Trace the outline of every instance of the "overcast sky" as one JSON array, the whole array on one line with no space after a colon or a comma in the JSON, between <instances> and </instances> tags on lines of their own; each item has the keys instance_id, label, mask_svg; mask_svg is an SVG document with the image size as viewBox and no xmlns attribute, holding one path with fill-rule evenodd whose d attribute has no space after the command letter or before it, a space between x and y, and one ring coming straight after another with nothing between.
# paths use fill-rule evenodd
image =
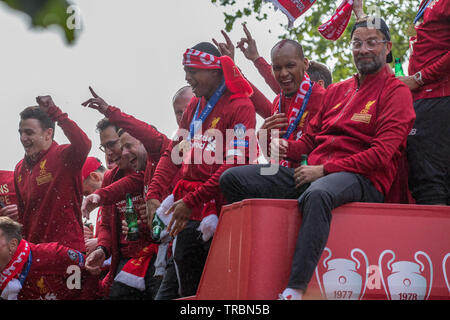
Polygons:
<instances>
[{"instance_id":1,"label":"overcast sky","mask_svg":"<svg viewBox=\"0 0 450 320\"><path fill-rule=\"evenodd\" d=\"M183 51L202 41L211 41L212 37L223 40L219 30L224 29L223 7L211 4L210 0L183 0L161 1L137 0L78 0L73 2L79 7L83 29L76 43L71 46L66 45L61 33L55 29L38 30L30 29L26 15L16 13L4 5L0 4L0 37L3 43L0 57L0 105L3 111L0 120L2 152L0 170L14 170L15 165L23 158L24 153L18 133L19 114L25 107L36 104L35 97L39 95L51 95L58 106L87 133L93 143L90 155L104 160L104 155L98 149L99 139L94 126L103 117L97 111L84 108L79 104L91 97L87 86L92 86L107 102L120 108L125 112L156 126L163 133L171 135L177 128L171 104L172 95L182 86L186 84L181 63ZM260 54L268 59L271 47L277 42L282 30L279 24L288 21L280 11L275 12L269 5L265 5L269 16L268 21L258 22L254 19L247 19L248 27L256 40ZM235 61L246 76L271 100L275 96L245 57L237 49ZM239 22L230 34L235 44L244 33ZM57 126L55 140L61 144L69 142Z\"/></svg>"}]
</instances>

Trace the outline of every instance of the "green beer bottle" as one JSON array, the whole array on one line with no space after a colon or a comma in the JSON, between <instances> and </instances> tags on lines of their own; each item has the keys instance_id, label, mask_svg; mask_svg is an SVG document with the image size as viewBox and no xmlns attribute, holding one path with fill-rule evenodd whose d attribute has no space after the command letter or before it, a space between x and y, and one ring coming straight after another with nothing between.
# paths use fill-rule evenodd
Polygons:
<instances>
[{"instance_id":1,"label":"green beer bottle","mask_svg":"<svg viewBox=\"0 0 450 320\"><path fill-rule=\"evenodd\" d=\"M126 195L126 202L125 217L127 224L128 227L127 240L131 241L135 241L139 239L138 217L138 215L133 206L132 199L131 195L128 192Z\"/></svg>"},{"instance_id":2,"label":"green beer bottle","mask_svg":"<svg viewBox=\"0 0 450 320\"><path fill-rule=\"evenodd\" d=\"M165 224L163 222L155 212L152 222L152 239L155 241L159 241L162 230L165 228Z\"/></svg>"},{"instance_id":3,"label":"green beer bottle","mask_svg":"<svg viewBox=\"0 0 450 320\"><path fill-rule=\"evenodd\" d=\"M301 160L300 165L308 165L307 161L308 155L306 154L302 154L301 156Z\"/></svg>"},{"instance_id":4,"label":"green beer bottle","mask_svg":"<svg viewBox=\"0 0 450 320\"><path fill-rule=\"evenodd\" d=\"M306 165L304 166L308 165L308 163L307 161L308 155L306 154L302 154L301 157L300 165L302 166ZM308 183L301 185L299 188L300 193L303 193L310 185L310 183Z\"/></svg>"},{"instance_id":5,"label":"green beer bottle","mask_svg":"<svg viewBox=\"0 0 450 320\"><path fill-rule=\"evenodd\" d=\"M404 74L400 60L400 58L395 58L395 76L397 77L401 76L405 76L405 74Z\"/></svg>"}]
</instances>

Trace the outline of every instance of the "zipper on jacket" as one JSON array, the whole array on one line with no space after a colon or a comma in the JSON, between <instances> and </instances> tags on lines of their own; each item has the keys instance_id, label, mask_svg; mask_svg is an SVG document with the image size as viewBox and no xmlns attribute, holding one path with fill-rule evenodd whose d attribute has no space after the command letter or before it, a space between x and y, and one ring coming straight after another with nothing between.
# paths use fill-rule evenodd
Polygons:
<instances>
[{"instance_id":1,"label":"zipper on jacket","mask_svg":"<svg viewBox=\"0 0 450 320\"><path fill-rule=\"evenodd\" d=\"M333 125L339 120L340 120L341 117L345 111L345 110L353 99L357 92L358 92L359 88L356 88L356 89L349 100L346 104L342 109L341 112L338 117L333 123L332 125Z\"/></svg>"},{"instance_id":2,"label":"zipper on jacket","mask_svg":"<svg viewBox=\"0 0 450 320\"><path fill-rule=\"evenodd\" d=\"M353 99L357 92L358 92L359 88L358 86L354 92L351 97L342 109L336 120L335 120L331 126L335 125L337 122L342 116L348 106ZM328 159L327 163L331 158L332 154L330 153L328 153ZM335 139L333 136L332 140L329 145L331 145L334 143Z\"/></svg>"}]
</instances>

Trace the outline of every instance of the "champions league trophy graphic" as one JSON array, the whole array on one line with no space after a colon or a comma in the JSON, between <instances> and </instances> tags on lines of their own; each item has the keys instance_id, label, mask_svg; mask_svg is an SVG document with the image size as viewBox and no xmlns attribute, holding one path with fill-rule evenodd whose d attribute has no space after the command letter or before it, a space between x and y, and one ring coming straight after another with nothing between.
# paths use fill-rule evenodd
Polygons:
<instances>
[{"instance_id":1,"label":"champions league trophy graphic","mask_svg":"<svg viewBox=\"0 0 450 320\"><path fill-rule=\"evenodd\" d=\"M328 256L323 261L323 267L319 264L316 269L316 276L322 296L330 300L353 300L362 299L364 295L366 287L368 275L368 259L366 255L361 249L355 248L351 251L351 257L353 260L338 258L330 260L332 253L329 248L325 248L324 251L328 252ZM353 255L358 252L362 257L363 265L361 267L361 262Z\"/></svg>"},{"instance_id":2,"label":"champions league trophy graphic","mask_svg":"<svg viewBox=\"0 0 450 320\"><path fill-rule=\"evenodd\" d=\"M430 258L424 251L417 251L414 256L414 258L417 263L409 261L403 261L393 262L395 258L395 253L391 250L386 250L381 253L378 261L380 274L383 286L387 296L391 300L424 300L428 299L432 287L433 275L433 266ZM427 279L423 274L425 267L423 263L418 259L419 255L425 257L428 263L429 277L428 276L429 282L427 288ZM383 266L383 258L386 254L390 254L393 257L388 261L386 266ZM388 276L386 270L390 270L390 274Z\"/></svg>"},{"instance_id":3,"label":"champions league trophy graphic","mask_svg":"<svg viewBox=\"0 0 450 320\"><path fill-rule=\"evenodd\" d=\"M442 264L442 268L445 281L447 287L450 294L450 285L447 273L446 264L448 258L450 258L450 253L447 253L444 258Z\"/></svg>"}]
</instances>

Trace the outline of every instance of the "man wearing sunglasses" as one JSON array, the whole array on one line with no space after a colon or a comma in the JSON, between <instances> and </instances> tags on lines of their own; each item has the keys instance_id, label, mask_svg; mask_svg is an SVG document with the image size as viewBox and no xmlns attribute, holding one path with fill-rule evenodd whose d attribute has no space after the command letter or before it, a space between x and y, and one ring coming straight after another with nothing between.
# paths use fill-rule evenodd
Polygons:
<instances>
[{"instance_id":1,"label":"man wearing sunglasses","mask_svg":"<svg viewBox=\"0 0 450 320\"><path fill-rule=\"evenodd\" d=\"M383 202L385 196L389 191L397 171L399 160L406 145L406 139L415 119L410 90L402 82L394 77L387 62L392 61L390 35L387 25L381 18L367 18L353 25L350 45L358 73L351 78L329 86L325 95L318 113L311 121L309 127L299 140L272 139L271 150L273 157L277 155L283 159L300 161L302 154L308 154L308 165L303 165L295 169L280 167L275 175L261 175L261 165L246 166L229 169L222 176L220 182L221 189L229 203L257 196L263 198L287 198L298 199L299 207L302 217L302 223L297 240L289 281L279 299L301 299L313 274L328 239L333 209L348 202ZM303 192L299 191L300 187L309 183L309 187Z\"/></svg>"}]
</instances>

